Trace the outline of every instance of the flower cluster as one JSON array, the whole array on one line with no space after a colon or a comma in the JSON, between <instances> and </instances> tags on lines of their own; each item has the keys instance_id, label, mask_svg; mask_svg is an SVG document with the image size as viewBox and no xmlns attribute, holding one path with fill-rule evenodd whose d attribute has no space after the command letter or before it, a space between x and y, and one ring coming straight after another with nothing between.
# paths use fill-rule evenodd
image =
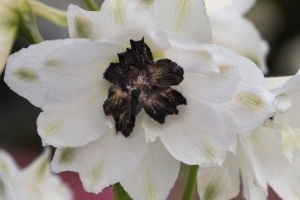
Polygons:
<instances>
[{"instance_id":1,"label":"flower cluster","mask_svg":"<svg viewBox=\"0 0 300 200\"><path fill-rule=\"evenodd\" d=\"M297 109L288 109L296 104L299 75L289 79L265 79L261 70L265 68L264 59L267 49L260 37L242 16L253 3L242 4L239 0L222 4L209 0L207 16L203 0L157 0L153 1L131 0L105 0L98 12L86 11L74 5L68 6L67 16L70 39L46 41L15 53L8 59L5 74L5 81L13 91L26 98L34 105L42 109L37 121L38 131L44 145L51 145L57 148L50 167L55 173L68 170L78 172L86 192L100 193L104 188L119 182L133 199L166 199L177 178L181 162L190 165L199 165L198 178L198 189L201 199L231 199L239 193L239 171L241 171L245 199L260 199L266 197L268 183L285 199L295 199L299 183L296 176L297 160L293 154L300 147L295 116ZM240 48L244 57L218 44L228 45L230 49ZM290 174L279 176L273 175L287 168ZM248 35L235 31L243 26ZM277 159L282 165L273 166L273 162ZM244 40L249 37L254 38L252 43ZM287 185L282 186L284 181L292 181ZM255 50L258 45L260 51Z\"/></svg>"}]
</instances>

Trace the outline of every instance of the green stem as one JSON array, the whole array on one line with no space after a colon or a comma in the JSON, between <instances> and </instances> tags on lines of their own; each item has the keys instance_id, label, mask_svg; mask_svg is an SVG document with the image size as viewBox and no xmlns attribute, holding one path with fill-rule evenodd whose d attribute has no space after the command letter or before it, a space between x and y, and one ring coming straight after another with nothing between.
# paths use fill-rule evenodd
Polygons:
<instances>
[{"instance_id":1,"label":"green stem","mask_svg":"<svg viewBox=\"0 0 300 200\"><path fill-rule=\"evenodd\" d=\"M194 189L196 182L197 173L199 166L197 165L193 165L191 166L190 167L190 168L186 184L184 192L182 198L182 200L190 200L192 197L194 190Z\"/></svg>"},{"instance_id":2,"label":"green stem","mask_svg":"<svg viewBox=\"0 0 300 200\"><path fill-rule=\"evenodd\" d=\"M49 6L38 1L33 0L29 0L27 1L30 7L33 14L43 18L59 26L63 26L63 27L67 26L67 23L66 12Z\"/></svg>"},{"instance_id":3,"label":"green stem","mask_svg":"<svg viewBox=\"0 0 300 200\"><path fill-rule=\"evenodd\" d=\"M100 10L98 6L94 1L95 0L84 0L84 1L88 8L92 11L99 11Z\"/></svg>"},{"instance_id":4,"label":"green stem","mask_svg":"<svg viewBox=\"0 0 300 200\"><path fill-rule=\"evenodd\" d=\"M35 44L39 43L43 41L43 38L40 33L38 29L35 25L35 24L32 26L27 26L27 24L21 24L19 28L19 34L26 38L30 43Z\"/></svg>"},{"instance_id":5,"label":"green stem","mask_svg":"<svg viewBox=\"0 0 300 200\"><path fill-rule=\"evenodd\" d=\"M114 200L132 200L128 194L123 188L120 183L117 183L113 185L114 193Z\"/></svg>"}]
</instances>

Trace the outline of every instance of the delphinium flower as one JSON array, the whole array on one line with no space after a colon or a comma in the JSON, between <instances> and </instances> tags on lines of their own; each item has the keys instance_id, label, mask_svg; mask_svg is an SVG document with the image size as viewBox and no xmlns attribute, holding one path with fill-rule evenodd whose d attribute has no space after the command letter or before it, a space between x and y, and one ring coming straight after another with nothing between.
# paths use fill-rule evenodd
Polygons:
<instances>
[{"instance_id":1,"label":"delphinium flower","mask_svg":"<svg viewBox=\"0 0 300 200\"><path fill-rule=\"evenodd\" d=\"M134 0L106 0L103 4L99 12L87 12L74 5L70 5L67 12L69 31L71 39L46 41L22 50L9 58L6 70L5 81L15 91L43 110L37 121L39 134L44 144L57 147L52 163L52 169L56 172L69 170L78 172L86 191L97 193L107 186L120 182L133 199L165 199L174 183L179 171L180 161L190 165L198 165L205 167L220 165L225 155L226 150L235 147L237 132L252 130L274 114L273 106L274 96L266 89L262 73L251 61L223 47L204 43L211 43L211 32L203 1L193 0L187 2L179 0L157 0L146 10Z\"/></svg>"},{"instance_id":2,"label":"delphinium flower","mask_svg":"<svg viewBox=\"0 0 300 200\"><path fill-rule=\"evenodd\" d=\"M41 42L42 38L37 28L35 17L36 14L47 19L59 25L65 25L66 22L64 12L47 6L37 1L17 0L0 0L0 73L2 73L8 56L11 50L13 44L18 34L22 35L32 43L36 43Z\"/></svg>"},{"instance_id":3,"label":"delphinium flower","mask_svg":"<svg viewBox=\"0 0 300 200\"><path fill-rule=\"evenodd\" d=\"M266 56L268 52L268 45L266 41L262 39L260 34L252 22L245 18L243 15L247 13L252 7L256 1L254 0L235 0L231 1L227 0L205 0L205 2L212 29L212 33L213 43L221 45L226 47L252 60L264 73L268 72L266 64Z\"/></svg>"},{"instance_id":4,"label":"delphinium flower","mask_svg":"<svg viewBox=\"0 0 300 200\"><path fill-rule=\"evenodd\" d=\"M201 199L230 199L238 195L240 186L240 174L243 187L243 195L245 199L250 200L254 199L257 200L266 199L268 195L268 184L283 200L295 200L300 198L300 174L299 170L300 166L299 148L300 140L298 115L299 111L300 85L300 75L298 74L292 77L267 78L268 87L276 97L276 104L277 110L276 114L260 126L247 136L239 135L236 151L228 152L221 168L207 169L201 168L198 172L198 191Z\"/></svg>"},{"instance_id":5,"label":"delphinium flower","mask_svg":"<svg viewBox=\"0 0 300 200\"><path fill-rule=\"evenodd\" d=\"M20 169L11 156L4 150L0 150L0 199L3 200L45 200L69 200L73 199L72 194L70 190L62 181L58 176L51 173L49 160L50 156L50 152L48 148L47 150L28 166L24 169Z\"/></svg>"}]
</instances>

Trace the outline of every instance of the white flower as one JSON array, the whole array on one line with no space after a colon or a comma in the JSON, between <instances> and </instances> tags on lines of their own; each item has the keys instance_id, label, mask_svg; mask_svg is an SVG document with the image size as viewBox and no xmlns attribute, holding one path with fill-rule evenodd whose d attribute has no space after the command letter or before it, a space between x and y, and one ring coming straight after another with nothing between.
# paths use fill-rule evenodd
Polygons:
<instances>
[{"instance_id":1,"label":"white flower","mask_svg":"<svg viewBox=\"0 0 300 200\"><path fill-rule=\"evenodd\" d=\"M299 71L296 75L291 77L284 77L266 78L267 86L272 93L276 96L276 102L277 112L275 116L271 120L267 121L265 125L273 129L278 131L282 136L282 143L284 152L287 158L292 162L294 152L300 148L300 125L298 121L300 106L299 108L300 90L300 76Z\"/></svg>"},{"instance_id":2,"label":"white flower","mask_svg":"<svg viewBox=\"0 0 300 200\"><path fill-rule=\"evenodd\" d=\"M273 95L266 89L262 73L252 62L225 48L216 45L202 44L211 42L210 29L203 2L196 0L186 1L176 0L157 0L147 11L133 0L107 0L103 4L99 12L87 12L73 5L69 6L67 14L71 39L44 42L38 45L34 45L11 56L8 60L5 79L6 83L15 91L43 110L38 119L38 130L44 145L51 145L58 147L52 162L52 169L56 172L69 170L78 172L86 190L97 193L107 186L120 182L133 199L165 199L174 183L179 172L180 162L205 166L213 166L220 165L228 148L233 148L237 132L252 130L273 114ZM121 54L118 62L117 53L125 52L131 46L128 54L142 43L142 37L149 47L157 64L160 58L168 58L182 67L184 71L184 80L179 84L169 84L183 95L188 103L172 109L171 114L179 110L179 114L167 116L163 124L159 124L154 112L164 114L165 110L159 110L164 107L154 103L162 103L159 99L164 99L165 106L169 104L164 95L152 99L146 95L137 97L132 87L143 83L153 71L143 71L144 75L135 76L130 74L132 78L121 91L120 85L111 87L109 80L117 85L126 77L117 70L137 69L132 67L116 68L136 57L127 57ZM142 105L144 110L137 115L133 132L126 135L118 121L124 116L112 114L116 123L103 113L103 103L117 100L122 106L129 94L136 103L151 99ZM149 51L146 47L141 50L139 61L148 62ZM181 68L173 63L175 76ZM105 114L109 113L109 107L105 105ZM155 78L163 75L158 73L150 78ZM169 79L163 79L163 84L168 83ZM144 93L144 87L136 88ZM159 79L151 80L150 85ZM154 64L147 68L153 70ZM120 108L116 113L123 112ZM116 129L121 131L116 134ZM137 109L130 112L135 113Z\"/></svg>"},{"instance_id":3,"label":"white flower","mask_svg":"<svg viewBox=\"0 0 300 200\"><path fill-rule=\"evenodd\" d=\"M213 43L221 45L226 47L248 58L254 62L263 72L263 73L267 73L268 71L266 64L266 56L268 52L268 44L262 39L260 34L253 24L247 19L242 15L249 11L255 2L255 0L205 0L207 11L211 24L212 29Z\"/></svg>"},{"instance_id":4,"label":"white flower","mask_svg":"<svg viewBox=\"0 0 300 200\"><path fill-rule=\"evenodd\" d=\"M50 172L49 159L50 153L49 148L31 164L24 169L20 169L10 155L3 150L0 151L0 200L31 200L35 199L42 200L69 200L73 199L72 194L68 187L64 184L58 176L54 175Z\"/></svg>"},{"instance_id":5,"label":"white flower","mask_svg":"<svg viewBox=\"0 0 300 200\"><path fill-rule=\"evenodd\" d=\"M277 113L264 124L256 129L249 137L250 138L240 135L236 150L236 156L232 152L228 152L221 168L207 169L201 168L198 172L198 191L201 199L230 199L238 195L240 186L240 181L239 174L241 174L243 189L243 195L247 200L256 199L254 200L266 199L268 194L267 188L268 184L282 199L289 200L294 200L299 199L300 193L300 175L299 171L300 163L300 158L298 152L300 145L299 119L300 75L298 74L292 77L266 78L268 84L268 88L273 92L276 97L276 101Z\"/></svg>"}]
</instances>

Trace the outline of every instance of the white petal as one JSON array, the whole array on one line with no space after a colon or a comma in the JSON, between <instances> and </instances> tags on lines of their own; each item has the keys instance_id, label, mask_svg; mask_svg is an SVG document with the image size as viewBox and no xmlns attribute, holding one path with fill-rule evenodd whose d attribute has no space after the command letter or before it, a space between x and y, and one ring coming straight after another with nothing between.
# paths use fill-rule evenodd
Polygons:
<instances>
[{"instance_id":1,"label":"white petal","mask_svg":"<svg viewBox=\"0 0 300 200\"><path fill-rule=\"evenodd\" d=\"M0 172L0 199L3 200L17 200L16 197L15 193L10 183L6 177L2 174Z\"/></svg>"},{"instance_id":2,"label":"white petal","mask_svg":"<svg viewBox=\"0 0 300 200\"><path fill-rule=\"evenodd\" d=\"M183 68L185 72L198 72L206 74L212 76L218 75L219 71L220 72L218 64L214 61L214 56L207 47L207 45L197 45L194 41L183 39L179 37L170 37L171 48L163 52L161 58L167 57L172 60L178 64Z\"/></svg>"},{"instance_id":3,"label":"white petal","mask_svg":"<svg viewBox=\"0 0 300 200\"><path fill-rule=\"evenodd\" d=\"M43 112L38 119L38 132L42 139L44 145L50 144L57 147L73 147L85 145L89 142L98 138L105 132L108 127L107 123L108 119L104 114L102 106L107 97L108 90L110 85L103 77L103 73L110 63L116 60L117 52L121 51L122 47L120 46L106 43L92 42L86 40L82 40L75 43L58 48L46 57L44 67L38 71L47 89L47 93L44 101L42 105Z\"/></svg>"},{"instance_id":4,"label":"white petal","mask_svg":"<svg viewBox=\"0 0 300 200\"><path fill-rule=\"evenodd\" d=\"M57 149L52 162L51 167L54 172L59 172L68 170L78 172L81 180L86 191L95 193L99 193L106 187L119 181L129 174L136 166L147 150L148 145L145 141L142 128L137 125L141 123L138 119L134 131L127 139L120 133L116 134L115 129L110 129L100 138L82 147L72 148L65 148Z\"/></svg>"},{"instance_id":5,"label":"white petal","mask_svg":"<svg viewBox=\"0 0 300 200\"><path fill-rule=\"evenodd\" d=\"M226 157L223 162L221 167L215 168L199 168L197 175L197 183L198 191L200 199L207 200L213 199L214 200L218 200L231 199L237 196L239 192L240 188L239 173L239 167L238 162L235 156L231 153L227 153Z\"/></svg>"},{"instance_id":6,"label":"white petal","mask_svg":"<svg viewBox=\"0 0 300 200\"><path fill-rule=\"evenodd\" d=\"M190 39L198 43L211 43L211 30L209 20L207 15L205 11L204 0L156 0L149 9L155 19L159 25L171 35L178 35L188 39Z\"/></svg>"},{"instance_id":7,"label":"white petal","mask_svg":"<svg viewBox=\"0 0 300 200\"><path fill-rule=\"evenodd\" d=\"M218 114L213 107L208 104L187 97L187 106L178 106L179 114L176 115L167 116L165 122L162 126L148 116L144 116L143 126L146 132L153 132L153 134L158 135L168 151L177 159L187 164L194 165L196 164L202 166L213 166L220 165L225 155L225 152L227 148L227 144L224 125Z\"/></svg>"},{"instance_id":8,"label":"white petal","mask_svg":"<svg viewBox=\"0 0 300 200\"><path fill-rule=\"evenodd\" d=\"M108 0L103 3L101 7L99 16L97 19L97 24L94 31L92 35L92 40L102 40L109 41L124 45L124 47L129 47L129 39L137 40L141 40L145 36L145 42L153 49L165 49L170 47L166 33L157 25L150 13L134 0Z\"/></svg>"},{"instance_id":9,"label":"white petal","mask_svg":"<svg viewBox=\"0 0 300 200\"><path fill-rule=\"evenodd\" d=\"M267 119L273 115L275 111L275 109L273 105L274 101L274 96L269 92L265 86L264 78L262 73L251 61L246 58L239 55L223 47L216 45L211 45L211 51L221 55L231 60L231 61L237 69L240 76L241 80L238 87L232 100L226 103L219 104L215 104L216 108L222 115L229 134L235 134L241 132L251 131L261 124Z\"/></svg>"},{"instance_id":10,"label":"white petal","mask_svg":"<svg viewBox=\"0 0 300 200\"><path fill-rule=\"evenodd\" d=\"M207 12L210 14L214 13L218 13L221 11L227 12L233 14L231 13L239 14L237 13L241 14L246 13L252 7L255 2L255 0L205 0L205 4L207 9Z\"/></svg>"},{"instance_id":11,"label":"white petal","mask_svg":"<svg viewBox=\"0 0 300 200\"><path fill-rule=\"evenodd\" d=\"M249 163L247 167L248 169L252 171L253 175L253 181L257 187L261 188L267 195L267 182L266 175L265 175L262 162L263 162L258 155L263 152L258 151L257 148L257 143L255 143L254 139L251 134L250 139L240 135L238 145L238 151L237 149L239 155L240 163L243 162ZM264 129L260 127L255 130L255 132L263 133ZM240 156L243 156L243 159L241 160ZM248 159L247 160L247 161L244 160Z\"/></svg>"},{"instance_id":12,"label":"white petal","mask_svg":"<svg viewBox=\"0 0 300 200\"><path fill-rule=\"evenodd\" d=\"M71 38L91 38L94 31L97 25L97 22L100 16L99 17L99 12L96 12L86 11L75 5L70 5L68 6L67 13L68 24L69 34Z\"/></svg>"},{"instance_id":13,"label":"white petal","mask_svg":"<svg viewBox=\"0 0 300 200\"><path fill-rule=\"evenodd\" d=\"M124 188L133 199L154 200L166 199L177 178L179 172L180 166L180 162L174 159L171 154L167 151L163 145L160 140L156 140L156 141L150 144L147 152L141 160L137 166L127 177L120 181L120 182Z\"/></svg>"},{"instance_id":14,"label":"white petal","mask_svg":"<svg viewBox=\"0 0 300 200\"><path fill-rule=\"evenodd\" d=\"M221 74L218 76L211 77L198 73L192 73L186 72L184 75L184 81L178 86L173 88L178 90L186 97L191 97L195 99L213 103L219 103L226 102L232 99L239 81L238 73L233 72L231 73Z\"/></svg>"},{"instance_id":15,"label":"white petal","mask_svg":"<svg viewBox=\"0 0 300 200\"><path fill-rule=\"evenodd\" d=\"M266 60L266 56L268 52L268 46L266 42L262 39L258 31L251 22L244 18L239 16L234 15L218 14L210 15L210 20L212 28L213 39L213 43L226 47L250 59L265 73L267 72Z\"/></svg>"},{"instance_id":16,"label":"white petal","mask_svg":"<svg viewBox=\"0 0 300 200\"><path fill-rule=\"evenodd\" d=\"M243 197L247 200L266 200L267 198L267 192L262 189L261 185L258 184L256 175L254 171L255 169L245 152L245 151L248 151L241 148L243 148L240 143L238 143L238 147L237 154L238 156L241 173L241 177L243 186Z\"/></svg>"},{"instance_id":17,"label":"white petal","mask_svg":"<svg viewBox=\"0 0 300 200\"><path fill-rule=\"evenodd\" d=\"M264 172L267 177L268 183L273 189L282 199L286 199L293 200L299 199L299 190L300 186L299 179L300 175L299 170L300 163L298 158L294 159L294 163L292 165L285 156L282 150L281 145L281 139L279 134L270 129L264 129L264 132L255 132L251 138L251 142L254 144L257 151L256 156L260 158L261 164L264 168Z\"/></svg>"},{"instance_id":18,"label":"white petal","mask_svg":"<svg viewBox=\"0 0 300 200\"><path fill-rule=\"evenodd\" d=\"M281 77L267 77L265 78L267 89L268 87L268 90L272 92L273 93L274 93L286 83L291 77L292 76L285 76Z\"/></svg>"},{"instance_id":19,"label":"white petal","mask_svg":"<svg viewBox=\"0 0 300 200\"><path fill-rule=\"evenodd\" d=\"M275 92L275 94L276 96L284 93L291 90L296 89L300 89L300 76L299 72L294 76L293 76L286 81L284 85Z\"/></svg>"},{"instance_id":20,"label":"white petal","mask_svg":"<svg viewBox=\"0 0 300 200\"><path fill-rule=\"evenodd\" d=\"M0 150L0 173L6 177L9 178L13 177L18 174L19 168L17 164L14 160L6 151L2 150Z\"/></svg>"},{"instance_id":21,"label":"white petal","mask_svg":"<svg viewBox=\"0 0 300 200\"><path fill-rule=\"evenodd\" d=\"M269 120L265 122L264 126L268 127L272 129L273 129L274 133L276 132L281 134L282 140L282 149L285 155L288 159L290 163L293 163L294 151L298 149L300 146L300 134L299 130L291 128L290 126L283 121L282 120L282 124L277 118L276 122L273 117L273 121Z\"/></svg>"},{"instance_id":22,"label":"white petal","mask_svg":"<svg viewBox=\"0 0 300 200\"><path fill-rule=\"evenodd\" d=\"M59 47L65 45L75 42L76 40L70 39L63 40L45 41L39 44L35 45L30 45L28 49L24 49L12 55L8 59L4 79L10 88L20 95L24 97L30 101L34 105L40 107L43 100L47 91L47 90L43 84L43 81L38 73L39 69L43 66L43 60L50 52Z\"/></svg>"},{"instance_id":23,"label":"white petal","mask_svg":"<svg viewBox=\"0 0 300 200\"><path fill-rule=\"evenodd\" d=\"M68 187L64 185L61 179L57 176L51 173L49 165L50 149L46 149L43 154L42 154L29 165L24 170L20 172L19 176L14 177L14 178L11 182L17 196L17 199L23 199L25 200L30 199L49 200L53 199L60 200L69 200L73 199L72 194Z\"/></svg>"}]
</instances>

